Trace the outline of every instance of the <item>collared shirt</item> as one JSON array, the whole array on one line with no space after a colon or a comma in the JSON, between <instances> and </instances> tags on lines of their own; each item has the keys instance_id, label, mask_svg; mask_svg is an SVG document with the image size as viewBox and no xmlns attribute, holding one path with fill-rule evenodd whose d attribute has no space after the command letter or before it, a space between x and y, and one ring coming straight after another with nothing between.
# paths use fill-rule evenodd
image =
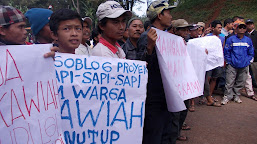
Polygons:
<instances>
[{"instance_id":1,"label":"collared shirt","mask_svg":"<svg viewBox=\"0 0 257 144\"><path fill-rule=\"evenodd\" d=\"M136 60L137 55L137 51L135 46L131 43L130 39L128 38L126 42L122 47L122 48L126 55L126 59L135 60Z\"/></svg>"},{"instance_id":2,"label":"collared shirt","mask_svg":"<svg viewBox=\"0 0 257 144\"><path fill-rule=\"evenodd\" d=\"M100 56L107 57L118 58L125 59L126 56L124 52L118 43L114 44L116 45L114 46L107 41L103 38L101 37L98 44L93 48L92 53L93 56Z\"/></svg>"},{"instance_id":3,"label":"collared shirt","mask_svg":"<svg viewBox=\"0 0 257 144\"><path fill-rule=\"evenodd\" d=\"M251 34L253 33L255 29L254 29L250 32L248 33Z\"/></svg>"},{"instance_id":4,"label":"collared shirt","mask_svg":"<svg viewBox=\"0 0 257 144\"><path fill-rule=\"evenodd\" d=\"M75 54L82 55L88 55L88 56L92 55L92 51L91 53L92 50L90 46L89 47L87 43L86 46L82 44L81 43L77 49L75 49Z\"/></svg>"}]
</instances>

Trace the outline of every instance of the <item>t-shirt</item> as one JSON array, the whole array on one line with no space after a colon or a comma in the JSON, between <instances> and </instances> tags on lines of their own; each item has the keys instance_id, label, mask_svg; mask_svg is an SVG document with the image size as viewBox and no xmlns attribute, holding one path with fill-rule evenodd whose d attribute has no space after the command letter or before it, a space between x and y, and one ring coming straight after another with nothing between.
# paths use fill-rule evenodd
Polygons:
<instances>
[{"instance_id":1,"label":"t-shirt","mask_svg":"<svg viewBox=\"0 0 257 144\"><path fill-rule=\"evenodd\" d=\"M93 48L92 53L93 56L100 56L107 57L118 58L125 59L126 57L125 53L124 52L118 43L114 44L116 45L114 46L107 41L103 38L101 37L98 44Z\"/></svg>"}]
</instances>

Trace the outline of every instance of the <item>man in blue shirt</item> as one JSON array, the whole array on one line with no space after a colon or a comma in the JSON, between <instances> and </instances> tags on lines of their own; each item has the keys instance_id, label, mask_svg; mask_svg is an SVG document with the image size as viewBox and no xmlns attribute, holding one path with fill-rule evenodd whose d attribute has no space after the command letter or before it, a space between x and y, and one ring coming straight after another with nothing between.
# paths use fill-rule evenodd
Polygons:
<instances>
[{"instance_id":1,"label":"man in blue shirt","mask_svg":"<svg viewBox=\"0 0 257 144\"><path fill-rule=\"evenodd\" d=\"M244 22L240 22L236 29L235 29L237 34L230 37L226 40L226 43L224 49L224 57L227 64L226 69L226 82L224 95L223 99L221 103L224 105L234 98L234 101L238 103L242 103L241 99L239 97L240 93L239 90L243 88L245 84L247 73L248 66L250 62L254 55L254 50L252 42L250 38L246 36L245 35L246 30L246 26Z\"/></svg>"}]
</instances>

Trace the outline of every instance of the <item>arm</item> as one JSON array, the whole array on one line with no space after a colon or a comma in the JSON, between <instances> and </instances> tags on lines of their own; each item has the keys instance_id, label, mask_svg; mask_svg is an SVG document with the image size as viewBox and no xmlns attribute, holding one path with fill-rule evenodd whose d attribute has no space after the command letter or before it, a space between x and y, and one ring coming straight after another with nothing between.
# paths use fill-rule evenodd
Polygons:
<instances>
[{"instance_id":1,"label":"arm","mask_svg":"<svg viewBox=\"0 0 257 144\"><path fill-rule=\"evenodd\" d=\"M45 59L46 58L51 57L54 59L55 55L55 52L59 51L59 47L53 46L55 47L52 47L50 48L51 52L44 54Z\"/></svg>"},{"instance_id":2,"label":"arm","mask_svg":"<svg viewBox=\"0 0 257 144\"><path fill-rule=\"evenodd\" d=\"M251 40L249 40L249 45L247 53L249 57L249 61L251 61L254 56L254 48Z\"/></svg>"},{"instance_id":3,"label":"arm","mask_svg":"<svg viewBox=\"0 0 257 144\"><path fill-rule=\"evenodd\" d=\"M231 38L227 39L227 40L224 47L224 57L225 61L229 64L231 64L231 58L232 44Z\"/></svg>"},{"instance_id":4,"label":"arm","mask_svg":"<svg viewBox=\"0 0 257 144\"><path fill-rule=\"evenodd\" d=\"M155 30L154 29L150 29L147 34L145 33L143 33L138 41L137 46L138 49L137 54L137 59L139 60L148 61L146 62L150 63L152 55L153 55L155 47L157 36L157 34Z\"/></svg>"}]
</instances>

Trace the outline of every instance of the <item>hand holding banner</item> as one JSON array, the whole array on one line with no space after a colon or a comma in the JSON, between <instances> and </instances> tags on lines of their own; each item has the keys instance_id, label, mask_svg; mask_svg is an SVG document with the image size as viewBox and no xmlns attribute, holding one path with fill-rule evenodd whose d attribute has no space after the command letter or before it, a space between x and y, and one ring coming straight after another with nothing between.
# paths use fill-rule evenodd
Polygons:
<instances>
[{"instance_id":1,"label":"hand holding banner","mask_svg":"<svg viewBox=\"0 0 257 144\"><path fill-rule=\"evenodd\" d=\"M200 95L202 91L200 84L196 75L190 58L187 52L186 46L182 38L160 30L156 29L158 36L156 43L158 49L156 50L159 62L165 92L166 96L167 103L169 111L174 112L184 110L185 108L183 100L190 99L196 97Z\"/></svg>"},{"instance_id":2,"label":"hand holding banner","mask_svg":"<svg viewBox=\"0 0 257 144\"><path fill-rule=\"evenodd\" d=\"M77 143L81 142L90 143L142 143L143 126L144 118L144 109L146 94L147 75L148 76L145 62L139 61L134 61L119 59L115 59L91 56L91 57L80 55L62 54L58 54L55 59L55 63L57 78L60 86L59 89L59 96L61 103L61 110L62 126L66 143Z\"/></svg>"},{"instance_id":3,"label":"hand holding banner","mask_svg":"<svg viewBox=\"0 0 257 144\"><path fill-rule=\"evenodd\" d=\"M0 122L0 129L1 133L0 138L0 143L58 143L64 143L64 140L62 136L62 131L60 123L61 122L59 110L59 104L57 86L54 70L54 62L52 58L43 59L43 54L49 51L51 45L31 45L29 46L26 45L22 46L0 46Z\"/></svg>"}]
</instances>

